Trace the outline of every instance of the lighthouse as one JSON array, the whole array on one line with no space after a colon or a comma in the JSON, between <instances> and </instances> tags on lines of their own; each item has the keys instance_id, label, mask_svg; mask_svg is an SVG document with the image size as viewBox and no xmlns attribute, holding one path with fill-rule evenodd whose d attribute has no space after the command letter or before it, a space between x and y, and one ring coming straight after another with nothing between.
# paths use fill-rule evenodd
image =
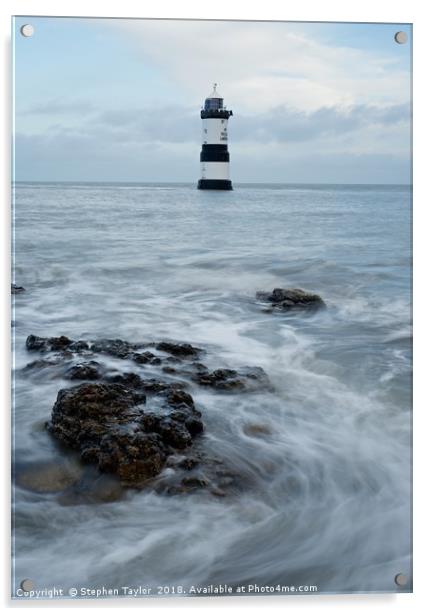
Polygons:
<instances>
[{"instance_id":1,"label":"lighthouse","mask_svg":"<svg viewBox=\"0 0 431 616\"><path fill-rule=\"evenodd\" d=\"M200 154L201 168L201 178L198 183L198 189L228 190L232 190L232 183L230 179L229 166L228 137L228 121L233 112L223 107L223 100L217 91L217 84L214 84L213 92L205 100L204 106L201 110L202 128L202 149Z\"/></svg>"}]
</instances>

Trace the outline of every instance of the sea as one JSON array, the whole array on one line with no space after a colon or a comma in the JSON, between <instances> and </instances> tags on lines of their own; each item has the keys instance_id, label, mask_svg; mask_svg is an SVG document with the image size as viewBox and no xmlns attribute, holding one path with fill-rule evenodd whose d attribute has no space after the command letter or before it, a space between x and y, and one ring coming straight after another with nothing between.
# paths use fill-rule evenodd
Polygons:
<instances>
[{"instance_id":1,"label":"sea","mask_svg":"<svg viewBox=\"0 0 431 616\"><path fill-rule=\"evenodd\" d=\"M152 490L127 490L111 502L64 504L54 491L34 490L15 482L13 486L13 595L25 579L38 589L62 588L65 595L82 597L81 589L151 588L150 596L213 594L225 584L244 594L411 592L412 323L411 314L412 253L412 190L406 185L355 185L235 184L233 191L199 191L193 184L78 183L16 183L13 188L13 281L26 291L13 297L13 459L18 468L31 468L65 456L45 428L59 389L71 386L70 381L42 375L30 377L24 367L36 357L24 347L27 335L67 336L73 339L120 338L128 341L179 340L207 349L219 367L261 366L272 383L272 390L229 395L191 388L206 427L202 445L248 480L244 488L222 499L204 490L172 496ZM255 294L279 287L303 289L320 294L327 308L313 313L267 311ZM404 584L397 585L394 578L401 573ZM260 433L247 428L264 425Z\"/></svg>"}]
</instances>

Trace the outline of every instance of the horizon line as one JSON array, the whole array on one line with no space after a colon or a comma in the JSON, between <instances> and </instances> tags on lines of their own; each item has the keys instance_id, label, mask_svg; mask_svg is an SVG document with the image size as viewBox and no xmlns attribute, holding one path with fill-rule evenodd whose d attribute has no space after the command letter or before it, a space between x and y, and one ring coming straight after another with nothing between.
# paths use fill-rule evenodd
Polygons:
<instances>
[{"instance_id":1,"label":"horizon line","mask_svg":"<svg viewBox=\"0 0 431 616\"><path fill-rule=\"evenodd\" d=\"M166 181L148 180L144 181L134 180L53 180L11 180L11 184L27 183L28 184L50 184L54 183L59 184L182 184L184 185L197 184L193 181ZM413 186L413 182L324 182L318 182L314 181L306 182L296 182L292 181L282 182L256 182L242 181L233 183L235 185L321 185L370 186Z\"/></svg>"}]
</instances>

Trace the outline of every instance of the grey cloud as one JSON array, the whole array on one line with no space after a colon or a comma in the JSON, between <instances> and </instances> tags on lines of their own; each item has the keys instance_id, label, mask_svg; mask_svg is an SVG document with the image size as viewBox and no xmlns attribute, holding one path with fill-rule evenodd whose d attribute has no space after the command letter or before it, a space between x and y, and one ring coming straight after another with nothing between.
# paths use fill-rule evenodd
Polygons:
<instances>
[{"instance_id":1,"label":"grey cloud","mask_svg":"<svg viewBox=\"0 0 431 616\"><path fill-rule=\"evenodd\" d=\"M201 126L198 108L165 107L153 109L137 109L104 111L82 119L78 126L54 125L42 135L15 135L17 179L40 179L146 181L194 181L198 175ZM237 181L382 182L409 181L409 152L407 143L405 154L391 157L378 149L372 154L354 154L340 151L330 153L314 146L317 140L325 136L352 135L351 146L356 143L358 131L369 127L408 126L410 109L408 104L383 107L355 106L345 109L329 107L310 113L279 107L266 114L245 117L237 112L232 120L231 135L231 150L234 155L236 144L246 150L247 155L232 156L232 171ZM293 158L290 144L298 143L297 152ZM272 147L273 143L280 146L275 157Z\"/></svg>"},{"instance_id":2,"label":"grey cloud","mask_svg":"<svg viewBox=\"0 0 431 616\"><path fill-rule=\"evenodd\" d=\"M324 107L314 112L308 113L284 107L277 107L266 113L247 116L235 113L232 123L232 134L237 141L255 141L260 143L308 141L322 136L346 134L365 127L394 125L409 120L410 108L407 104L382 107L363 105L358 105L347 108ZM124 139L178 143L186 141L200 141L200 122L198 109L171 107L154 109L138 109L119 111L107 111L100 114L92 124L93 130L108 130L117 135L123 134Z\"/></svg>"},{"instance_id":3,"label":"grey cloud","mask_svg":"<svg viewBox=\"0 0 431 616\"><path fill-rule=\"evenodd\" d=\"M321 137L347 134L362 128L395 125L409 120L411 106L407 103L382 107L367 105L357 105L349 107L324 107L309 113L281 106L264 113L252 115L242 115L239 110L235 111L231 126L232 137L237 141L254 141L260 143L304 142ZM67 125L51 127L50 133L66 133L110 137L115 142L156 142L169 143L200 142L201 126L199 115L199 108L169 106L149 108L136 108L99 111L91 104L83 102L67 104L59 101L52 101L44 105L34 106L27 113L53 114L61 112L81 119L79 126L68 129Z\"/></svg>"},{"instance_id":4,"label":"grey cloud","mask_svg":"<svg viewBox=\"0 0 431 616\"><path fill-rule=\"evenodd\" d=\"M16 180L51 181L93 181L174 182L179 181L196 182L199 176L199 144L184 144L169 152L162 144L126 143L113 143L110 137L59 135L55 137L16 135ZM341 152L335 153L317 152L311 147L300 155L288 156L288 148L281 148L277 157L263 146L247 150L253 156L232 156L232 176L235 182L261 182L372 183L407 183L411 181L409 156L388 155L379 153L354 155Z\"/></svg>"},{"instance_id":5,"label":"grey cloud","mask_svg":"<svg viewBox=\"0 0 431 616\"><path fill-rule=\"evenodd\" d=\"M20 112L24 115L52 115L59 114L76 115L80 116L93 113L97 111L97 107L92 103L85 101L71 101L68 99L67 101L58 99L34 104Z\"/></svg>"},{"instance_id":6,"label":"grey cloud","mask_svg":"<svg viewBox=\"0 0 431 616\"><path fill-rule=\"evenodd\" d=\"M278 107L267 113L255 116L239 117L235 126L235 135L236 139L255 140L261 142L292 142L307 141L319 137L333 135L342 135L363 128L371 126L386 126L408 121L410 112L408 103L401 105L392 105L383 108L365 105L358 105L347 108L323 107L314 112L306 113L284 107Z\"/></svg>"}]
</instances>

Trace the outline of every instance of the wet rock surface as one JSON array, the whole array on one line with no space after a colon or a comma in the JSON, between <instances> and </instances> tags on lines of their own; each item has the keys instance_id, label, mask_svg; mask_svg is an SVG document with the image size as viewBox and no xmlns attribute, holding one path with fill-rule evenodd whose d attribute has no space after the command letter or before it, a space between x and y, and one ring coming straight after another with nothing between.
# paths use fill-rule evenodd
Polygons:
<instances>
[{"instance_id":1,"label":"wet rock surface","mask_svg":"<svg viewBox=\"0 0 431 616\"><path fill-rule=\"evenodd\" d=\"M228 392L261 390L270 388L270 382L266 374L262 368L258 367L244 367L237 370L227 369L219 369L209 372L205 369L201 369L191 378L201 386L210 387L216 390L224 391Z\"/></svg>"},{"instance_id":2,"label":"wet rock surface","mask_svg":"<svg viewBox=\"0 0 431 616\"><path fill-rule=\"evenodd\" d=\"M83 472L82 467L73 459L58 459L44 460L28 463L15 465L14 472L15 483L19 486L40 493L58 492L70 487L80 479Z\"/></svg>"},{"instance_id":3,"label":"wet rock surface","mask_svg":"<svg viewBox=\"0 0 431 616\"><path fill-rule=\"evenodd\" d=\"M205 352L201 349L186 343L179 343L161 342L156 345L156 349L162 351L166 352L176 357L185 358L197 358Z\"/></svg>"},{"instance_id":4,"label":"wet rock surface","mask_svg":"<svg viewBox=\"0 0 431 616\"><path fill-rule=\"evenodd\" d=\"M79 451L83 461L95 463L100 471L111 473L118 476L124 485L138 487L161 471L166 461L167 456L177 450L191 446L193 437L203 431L200 412L195 409L193 400L189 394L175 390L165 389L163 400L152 406L143 390L115 383L84 383L71 388L60 390L53 408L51 420L47 425L50 432L66 445Z\"/></svg>"},{"instance_id":5,"label":"wet rock surface","mask_svg":"<svg viewBox=\"0 0 431 616\"><path fill-rule=\"evenodd\" d=\"M255 297L259 300L270 303L271 307L270 311L275 310L283 311L300 310L316 310L325 307L325 304L322 298L316 294L307 292L301 289L291 288L293 289L275 288L271 293L265 292L257 292Z\"/></svg>"},{"instance_id":6,"label":"wet rock surface","mask_svg":"<svg viewBox=\"0 0 431 616\"><path fill-rule=\"evenodd\" d=\"M22 293L26 291L27 290L23 287L12 283L11 286L11 294L13 295Z\"/></svg>"},{"instance_id":7,"label":"wet rock surface","mask_svg":"<svg viewBox=\"0 0 431 616\"><path fill-rule=\"evenodd\" d=\"M216 460L207 454L201 436L205 432L201 414L187 388L202 388L229 393L262 391L271 386L266 374L260 367L243 367L236 370L225 368L212 370L198 360L207 352L186 342L130 343L121 339L73 340L65 336L47 338L31 335L26 340L26 350L43 355L23 368L25 373L72 381L78 383L60 390L46 426L52 436L68 450L77 452L81 463L91 469L60 491L59 502L66 505L93 502L105 502L120 497L124 488L150 487L164 494L176 495L205 490L218 497L225 496L243 488L240 480L222 460ZM124 372L119 369L119 359L128 366Z\"/></svg>"},{"instance_id":8,"label":"wet rock surface","mask_svg":"<svg viewBox=\"0 0 431 616\"><path fill-rule=\"evenodd\" d=\"M84 362L76 364L70 367L65 373L65 377L74 380L100 380L103 376L103 367L99 362L91 360L93 361Z\"/></svg>"}]
</instances>

